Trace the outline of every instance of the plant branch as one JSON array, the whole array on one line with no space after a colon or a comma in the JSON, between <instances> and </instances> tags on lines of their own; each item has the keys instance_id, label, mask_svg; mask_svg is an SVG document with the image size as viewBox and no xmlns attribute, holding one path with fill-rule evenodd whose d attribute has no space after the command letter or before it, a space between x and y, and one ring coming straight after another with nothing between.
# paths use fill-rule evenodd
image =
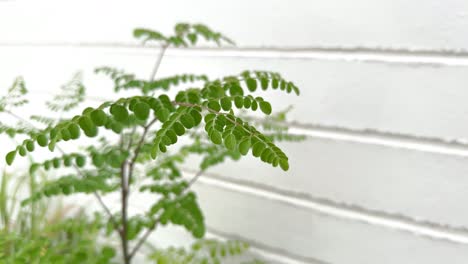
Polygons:
<instances>
[{"instance_id":1,"label":"plant branch","mask_svg":"<svg viewBox=\"0 0 468 264\"><path fill-rule=\"evenodd\" d=\"M156 219L152 225L152 226L147 229L145 233L137 243L133 249L130 254L130 257L131 259L145 242L148 238L149 236L156 227L159 222L159 219Z\"/></svg>"},{"instance_id":2,"label":"plant branch","mask_svg":"<svg viewBox=\"0 0 468 264\"><path fill-rule=\"evenodd\" d=\"M143 146L145 138L151 127L157 120L157 118L153 118L144 128L143 133L135 149L134 155L132 159L131 159L129 163L129 167L128 184L130 184L131 180L132 180L134 167L137 159L140 154L142 146Z\"/></svg>"},{"instance_id":3,"label":"plant branch","mask_svg":"<svg viewBox=\"0 0 468 264\"><path fill-rule=\"evenodd\" d=\"M147 134L152 125L157 121L156 117L148 123L144 128L143 133L135 149L133 158L131 160L128 165L128 169L127 196L129 189L128 185L131 183L135 164L138 157L139 156ZM154 67L150 76L149 81L153 81L160 66L165 52L169 45L169 43L165 43L162 47L160 53L159 53ZM124 254L125 262L128 264L149 235L150 233L145 234L145 238L140 240L134 248L129 254L125 251L129 249L124 249ZM155 221L150 229L154 229L158 221ZM124 210L124 203L122 206L122 210ZM125 208L127 205L126 200L125 202ZM132 146L129 144L129 148Z\"/></svg>"},{"instance_id":4,"label":"plant branch","mask_svg":"<svg viewBox=\"0 0 468 264\"><path fill-rule=\"evenodd\" d=\"M192 178L188 183L188 186L184 189L188 190L198 179L204 172L204 170L199 170Z\"/></svg>"},{"instance_id":5,"label":"plant branch","mask_svg":"<svg viewBox=\"0 0 468 264\"><path fill-rule=\"evenodd\" d=\"M157 72L159 68L163 57L165 52L169 45L169 43L164 43L166 44L162 45L160 53L159 53L154 67L150 76L149 81L153 81L155 78Z\"/></svg>"},{"instance_id":6,"label":"plant branch","mask_svg":"<svg viewBox=\"0 0 468 264\"><path fill-rule=\"evenodd\" d=\"M104 202L101 196L95 191L94 190L93 194L102 208L103 208L106 213L116 229L120 234L122 232L121 231L117 222L113 216L110 210ZM4 110L4 112L25 123L32 127L32 128L37 129L32 123L18 115L8 110ZM76 164L72 163L73 167L80 176L84 178L86 177L82 172L77 166ZM60 153L63 155L65 154L65 151L58 146L56 146Z\"/></svg>"},{"instance_id":7,"label":"plant branch","mask_svg":"<svg viewBox=\"0 0 468 264\"><path fill-rule=\"evenodd\" d=\"M155 220L155 221L150 228L147 229L145 233L140 239L135 246L130 254L130 258L132 258L136 253L139 249L145 242L148 238L150 234L154 231L156 227L159 222L159 218ZM193 176L186 187L184 191L188 190L198 179L202 174L203 174L204 170L200 170Z\"/></svg>"},{"instance_id":8,"label":"plant branch","mask_svg":"<svg viewBox=\"0 0 468 264\"><path fill-rule=\"evenodd\" d=\"M127 220L127 216L128 188L128 177L126 176L127 162L128 161L124 160L121 165L120 173L121 183L121 208L122 214L121 223L122 227L121 240L123 252L124 263L126 264L130 263L130 260L128 250L127 227L128 222Z\"/></svg>"}]
</instances>

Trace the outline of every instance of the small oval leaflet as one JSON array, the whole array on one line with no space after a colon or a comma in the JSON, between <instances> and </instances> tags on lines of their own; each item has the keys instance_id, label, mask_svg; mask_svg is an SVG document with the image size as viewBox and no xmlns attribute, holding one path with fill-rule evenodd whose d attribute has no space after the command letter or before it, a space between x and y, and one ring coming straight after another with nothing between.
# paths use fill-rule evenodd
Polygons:
<instances>
[{"instance_id":1,"label":"small oval leaflet","mask_svg":"<svg viewBox=\"0 0 468 264\"><path fill-rule=\"evenodd\" d=\"M229 97L225 97L220 100L221 106L224 111L228 111L230 110L232 106L231 99Z\"/></svg>"},{"instance_id":2,"label":"small oval leaflet","mask_svg":"<svg viewBox=\"0 0 468 264\"><path fill-rule=\"evenodd\" d=\"M272 110L271 105L270 103L265 101L261 101L259 104L261 110L264 114L269 115L271 114Z\"/></svg>"},{"instance_id":3,"label":"small oval leaflet","mask_svg":"<svg viewBox=\"0 0 468 264\"><path fill-rule=\"evenodd\" d=\"M68 126L68 130L70 134L71 139L75 139L79 138L80 134L80 131L79 126L74 123L73 123Z\"/></svg>"},{"instance_id":4,"label":"small oval leaflet","mask_svg":"<svg viewBox=\"0 0 468 264\"><path fill-rule=\"evenodd\" d=\"M107 116L103 110L99 109L94 109L90 114L90 116L92 120L96 126L102 126L106 124L107 120Z\"/></svg>"},{"instance_id":5,"label":"small oval leaflet","mask_svg":"<svg viewBox=\"0 0 468 264\"><path fill-rule=\"evenodd\" d=\"M218 145L222 143L222 137L221 133L215 130L212 130L209 136L210 136L211 141L215 144L219 144Z\"/></svg>"},{"instance_id":6,"label":"small oval leaflet","mask_svg":"<svg viewBox=\"0 0 468 264\"><path fill-rule=\"evenodd\" d=\"M230 150L235 150L237 142L236 143L236 139L234 135L233 134L229 134L228 137L227 135L224 141L225 146Z\"/></svg>"},{"instance_id":7,"label":"small oval leaflet","mask_svg":"<svg viewBox=\"0 0 468 264\"><path fill-rule=\"evenodd\" d=\"M175 122L173 126L175 133L179 136L181 136L185 134L185 129L183 125L179 122Z\"/></svg>"},{"instance_id":8,"label":"small oval leaflet","mask_svg":"<svg viewBox=\"0 0 468 264\"><path fill-rule=\"evenodd\" d=\"M249 150L251 145L250 138L246 138L242 140L239 144L239 151L242 155L246 155L247 154Z\"/></svg>"},{"instance_id":9,"label":"small oval leaflet","mask_svg":"<svg viewBox=\"0 0 468 264\"><path fill-rule=\"evenodd\" d=\"M140 102L136 103L133 110L134 112L136 117L141 120L145 120L148 118L149 114L150 108L148 104L144 102Z\"/></svg>"},{"instance_id":10,"label":"small oval leaflet","mask_svg":"<svg viewBox=\"0 0 468 264\"><path fill-rule=\"evenodd\" d=\"M25 142L26 148L29 152L35 151L33 150L35 149L34 142L32 140L28 140Z\"/></svg>"},{"instance_id":11,"label":"small oval leaflet","mask_svg":"<svg viewBox=\"0 0 468 264\"><path fill-rule=\"evenodd\" d=\"M14 160L16 155L16 151L13 151L9 152L6 156L6 161L8 165L11 165L12 164Z\"/></svg>"},{"instance_id":12,"label":"small oval leaflet","mask_svg":"<svg viewBox=\"0 0 468 264\"><path fill-rule=\"evenodd\" d=\"M86 161L84 156L79 155L75 157L75 162L78 167L82 167L84 166Z\"/></svg>"},{"instance_id":13,"label":"small oval leaflet","mask_svg":"<svg viewBox=\"0 0 468 264\"><path fill-rule=\"evenodd\" d=\"M110 109L110 113L114 116L115 120L120 121L118 122L123 122L127 120L129 114L128 113L127 109L123 106L117 104L113 104Z\"/></svg>"},{"instance_id":14,"label":"small oval leaflet","mask_svg":"<svg viewBox=\"0 0 468 264\"><path fill-rule=\"evenodd\" d=\"M249 90L249 91L254 92L257 88L257 81L255 79L251 78L247 78L245 81Z\"/></svg>"},{"instance_id":15,"label":"small oval leaflet","mask_svg":"<svg viewBox=\"0 0 468 264\"><path fill-rule=\"evenodd\" d=\"M22 157L26 156L27 153L26 150L23 146L20 146L18 149L18 154L19 152L20 156L24 156Z\"/></svg>"},{"instance_id":16,"label":"small oval leaflet","mask_svg":"<svg viewBox=\"0 0 468 264\"><path fill-rule=\"evenodd\" d=\"M216 101L212 101L208 102L208 106L207 104L208 108L209 108L217 112L219 112L221 109L220 104Z\"/></svg>"},{"instance_id":17,"label":"small oval leaflet","mask_svg":"<svg viewBox=\"0 0 468 264\"><path fill-rule=\"evenodd\" d=\"M193 119L192 115L188 114L185 114L181 116L180 120L183 125L188 129L192 128L195 124L195 120Z\"/></svg>"},{"instance_id":18,"label":"small oval leaflet","mask_svg":"<svg viewBox=\"0 0 468 264\"><path fill-rule=\"evenodd\" d=\"M280 167L285 171L287 171L289 169L289 165L288 160L284 159L281 159L279 162Z\"/></svg>"},{"instance_id":19,"label":"small oval leaflet","mask_svg":"<svg viewBox=\"0 0 468 264\"><path fill-rule=\"evenodd\" d=\"M39 146L43 147L47 146L48 142L48 141L47 137L43 134L41 134L37 136L36 140Z\"/></svg>"}]
</instances>

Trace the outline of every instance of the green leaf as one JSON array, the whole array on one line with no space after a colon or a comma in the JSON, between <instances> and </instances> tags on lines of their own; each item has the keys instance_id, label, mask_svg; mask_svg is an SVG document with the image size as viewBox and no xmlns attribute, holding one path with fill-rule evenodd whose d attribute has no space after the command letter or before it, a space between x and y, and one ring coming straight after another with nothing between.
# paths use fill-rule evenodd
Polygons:
<instances>
[{"instance_id":1,"label":"green leaf","mask_svg":"<svg viewBox=\"0 0 468 264\"><path fill-rule=\"evenodd\" d=\"M113 258L116 254L115 249L111 247L107 246L106 246L102 248L101 252L104 257L104 258L109 259Z\"/></svg>"},{"instance_id":2,"label":"green leaf","mask_svg":"<svg viewBox=\"0 0 468 264\"><path fill-rule=\"evenodd\" d=\"M121 133L123 129L123 125L122 124L117 122L113 122L111 125L111 130L116 133L119 134Z\"/></svg>"},{"instance_id":3,"label":"green leaf","mask_svg":"<svg viewBox=\"0 0 468 264\"><path fill-rule=\"evenodd\" d=\"M199 111L195 110L193 110L189 112L194 120L194 123L196 127L201 122L202 118L202 117Z\"/></svg>"},{"instance_id":4,"label":"green leaf","mask_svg":"<svg viewBox=\"0 0 468 264\"><path fill-rule=\"evenodd\" d=\"M261 110L264 114L269 115L271 114L272 110L270 103L265 101L261 101L259 104Z\"/></svg>"},{"instance_id":5,"label":"green leaf","mask_svg":"<svg viewBox=\"0 0 468 264\"><path fill-rule=\"evenodd\" d=\"M180 120L183 125L188 129L192 128L195 124L195 120L193 119L192 115L188 114L185 114L181 116Z\"/></svg>"},{"instance_id":6,"label":"green leaf","mask_svg":"<svg viewBox=\"0 0 468 264\"><path fill-rule=\"evenodd\" d=\"M237 142L236 143L236 139L234 135L232 134L230 134L225 138L224 143L227 149L231 150L235 150Z\"/></svg>"},{"instance_id":7,"label":"green leaf","mask_svg":"<svg viewBox=\"0 0 468 264\"><path fill-rule=\"evenodd\" d=\"M20 156L24 156L22 157L26 156L27 153L26 150L23 146L20 146L18 149L18 154L19 152Z\"/></svg>"},{"instance_id":8,"label":"green leaf","mask_svg":"<svg viewBox=\"0 0 468 264\"><path fill-rule=\"evenodd\" d=\"M150 108L148 104L144 102L140 102L136 104L135 105L133 110L134 112L136 117L141 120L146 120L149 116L149 114Z\"/></svg>"},{"instance_id":9,"label":"green leaf","mask_svg":"<svg viewBox=\"0 0 468 264\"><path fill-rule=\"evenodd\" d=\"M14 160L16 155L16 151L13 151L9 152L6 156L6 161L8 165L11 165L12 164Z\"/></svg>"},{"instance_id":10,"label":"green leaf","mask_svg":"<svg viewBox=\"0 0 468 264\"><path fill-rule=\"evenodd\" d=\"M92 127L91 127L86 130L84 130L85 135L89 137L94 137L98 135L98 129L97 127L93 125Z\"/></svg>"},{"instance_id":11,"label":"green leaf","mask_svg":"<svg viewBox=\"0 0 468 264\"><path fill-rule=\"evenodd\" d=\"M133 34L135 38L143 38L144 42L148 41L149 40L161 41L166 40L166 36L165 38L161 33L147 29L142 28L138 28L134 30Z\"/></svg>"},{"instance_id":12,"label":"green leaf","mask_svg":"<svg viewBox=\"0 0 468 264\"><path fill-rule=\"evenodd\" d=\"M90 114L90 116L92 120L96 126L102 126L106 124L107 120L107 116L103 110L99 109L94 109Z\"/></svg>"},{"instance_id":13,"label":"green leaf","mask_svg":"<svg viewBox=\"0 0 468 264\"><path fill-rule=\"evenodd\" d=\"M285 171L287 171L289 168L289 164L287 159L281 159L279 162L280 167Z\"/></svg>"},{"instance_id":14,"label":"green leaf","mask_svg":"<svg viewBox=\"0 0 468 264\"><path fill-rule=\"evenodd\" d=\"M264 78L266 77L260 79L261 83L262 90L266 90L268 87L269 82L268 78Z\"/></svg>"},{"instance_id":15,"label":"green leaf","mask_svg":"<svg viewBox=\"0 0 468 264\"><path fill-rule=\"evenodd\" d=\"M211 140L214 144L218 144L218 145L222 143L222 137L221 133L215 130L212 130L209 136Z\"/></svg>"},{"instance_id":16,"label":"green leaf","mask_svg":"<svg viewBox=\"0 0 468 264\"><path fill-rule=\"evenodd\" d=\"M46 136L47 135L42 134L39 134L36 139L37 142L39 146L43 147L47 146L48 142L48 140Z\"/></svg>"},{"instance_id":17,"label":"green leaf","mask_svg":"<svg viewBox=\"0 0 468 264\"><path fill-rule=\"evenodd\" d=\"M239 109L243 108L244 104L244 100L243 97L239 96L236 96L234 99L235 106Z\"/></svg>"},{"instance_id":18,"label":"green leaf","mask_svg":"<svg viewBox=\"0 0 468 264\"><path fill-rule=\"evenodd\" d=\"M243 90L238 83L232 83L229 90L231 96L243 96L244 94Z\"/></svg>"},{"instance_id":19,"label":"green leaf","mask_svg":"<svg viewBox=\"0 0 468 264\"><path fill-rule=\"evenodd\" d=\"M31 140L27 140L25 141L26 149L30 152L34 151L35 147L34 142Z\"/></svg>"},{"instance_id":20,"label":"green leaf","mask_svg":"<svg viewBox=\"0 0 468 264\"><path fill-rule=\"evenodd\" d=\"M110 109L110 113L114 116L115 120L119 121L120 122L125 122L128 118L129 115L127 109L123 106L117 104L113 104Z\"/></svg>"},{"instance_id":21,"label":"green leaf","mask_svg":"<svg viewBox=\"0 0 468 264\"><path fill-rule=\"evenodd\" d=\"M73 123L68 126L68 130L70 134L70 136L72 139L76 139L79 138L80 134L80 131L79 126L74 123Z\"/></svg>"},{"instance_id":22,"label":"green leaf","mask_svg":"<svg viewBox=\"0 0 468 264\"><path fill-rule=\"evenodd\" d=\"M208 102L208 106L207 104L208 108L209 108L217 112L219 112L221 109L220 104L216 101L212 101Z\"/></svg>"},{"instance_id":23,"label":"green leaf","mask_svg":"<svg viewBox=\"0 0 468 264\"><path fill-rule=\"evenodd\" d=\"M249 97L245 97L243 101L245 109L246 108L250 108L250 107L252 103L252 101Z\"/></svg>"},{"instance_id":24,"label":"green leaf","mask_svg":"<svg viewBox=\"0 0 468 264\"><path fill-rule=\"evenodd\" d=\"M227 97L223 97L225 98L222 98L220 102L221 104L222 109L225 111L229 111L232 107L231 99Z\"/></svg>"},{"instance_id":25,"label":"green leaf","mask_svg":"<svg viewBox=\"0 0 468 264\"><path fill-rule=\"evenodd\" d=\"M94 165L99 168L100 167L104 164L105 160L103 156L98 154L96 154L92 156L92 161L93 165Z\"/></svg>"},{"instance_id":26,"label":"green leaf","mask_svg":"<svg viewBox=\"0 0 468 264\"><path fill-rule=\"evenodd\" d=\"M252 147L252 153L254 157L259 157L261 155L265 148L265 144L259 141L260 142L255 143Z\"/></svg>"},{"instance_id":27,"label":"green leaf","mask_svg":"<svg viewBox=\"0 0 468 264\"><path fill-rule=\"evenodd\" d=\"M66 156L63 158L63 162L66 167L70 167L72 164L72 160L70 156Z\"/></svg>"},{"instance_id":28,"label":"green leaf","mask_svg":"<svg viewBox=\"0 0 468 264\"><path fill-rule=\"evenodd\" d=\"M251 78L246 78L246 80L245 81L249 90L249 91L254 92L257 88L257 81L255 79Z\"/></svg>"},{"instance_id":29,"label":"green leaf","mask_svg":"<svg viewBox=\"0 0 468 264\"><path fill-rule=\"evenodd\" d=\"M246 138L242 140L239 144L239 151L242 155L246 155L248 152L250 148L251 144L250 138Z\"/></svg>"},{"instance_id":30,"label":"green leaf","mask_svg":"<svg viewBox=\"0 0 468 264\"><path fill-rule=\"evenodd\" d=\"M52 161L52 163L53 167L57 169L58 168L60 167L60 160L58 158L54 158Z\"/></svg>"},{"instance_id":31,"label":"green leaf","mask_svg":"<svg viewBox=\"0 0 468 264\"><path fill-rule=\"evenodd\" d=\"M166 108L163 108L159 109L159 110L155 112L156 117L162 122L166 122L168 120L170 113Z\"/></svg>"},{"instance_id":32,"label":"green leaf","mask_svg":"<svg viewBox=\"0 0 468 264\"><path fill-rule=\"evenodd\" d=\"M91 119L87 116L82 116L78 119L78 123L82 130L85 132L88 130L94 129L92 128L95 127L95 126Z\"/></svg>"},{"instance_id":33,"label":"green leaf","mask_svg":"<svg viewBox=\"0 0 468 264\"><path fill-rule=\"evenodd\" d=\"M175 122L173 126L175 133L179 136L181 136L185 134L185 129L183 125L179 122Z\"/></svg>"},{"instance_id":34,"label":"green leaf","mask_svg":"<svg viewBox=\"0 0 468 264\"><path fill-rule=\"evenodd\" d=\"M273 89L277 89L279 85L279 80L277 78L273 78L272 81L272 87Z\"/></svg>"},{"instance_id":35,"label":"green leaf","mask_svg":"<svg viewBox=\"0 0 468 264\"><path fill-rule=\"evenodd\" d=\"M84 156L79 155L75 157L75 162L78 167L83 167L85 165L86 161Z\"/></svg>"},{"instance_id":36,"label":"green leaf","mask_svg":"<svg viewBox=\"0 0 468 264\"><path fill-rule=\"evenodd\" d=\"M62 129L61 128L60 133L61 135L63 140L67 141L70 140L71 136L71 135L68 129L66 128Z\"/></svg>"},{"instance_id":37,"label":"green leaf","mask_svg":"<svg viewBox=\"0 0 468 264\"><path fill-rule=\"evenodd\" d=\"M193 33L191 33L187 35L187 37L190 41L192 45L196 44L197 40L197 35Z\"/></svg>"}]
</instances>

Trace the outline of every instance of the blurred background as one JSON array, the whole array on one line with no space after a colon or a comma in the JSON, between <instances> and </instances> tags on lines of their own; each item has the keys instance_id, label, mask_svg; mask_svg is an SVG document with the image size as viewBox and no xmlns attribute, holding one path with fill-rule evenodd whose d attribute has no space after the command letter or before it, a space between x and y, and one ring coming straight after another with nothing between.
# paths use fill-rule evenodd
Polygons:
<instances>
[{"instance_id":1,"label":"blurred background","mask_svg":"<svg viewBox=\"0 0 468 264\"><path fill-rule=\"evenodd\" d=\"M23 76L33 102L20 113L26 117L40 110L43 102L59 91L61 86L79 71L87 90L87 105L96 105L100 99L112 99L111 82L93 73L94 68L105 65L121 68L140 77L149 76L159 50L151 45L144 46L132 38L132 29L142 27L170 32L176 22L203 23L235 40L237 46L220 48L211 46L183 49L170 48L162 62L158 77L182 73L203 73L215 78L249 69L281 72L284 77L295 82L301 90L301 96L272 93L268 97L277 111L294 105L289 115L292 132L308 136L304 142L280 144L289 156L291 169L285 173L247 158L237 162L231 161L210 170L195 186L205 213L209 236L221 238L235 238L249 242L255 252L276 263L467 263L468 259L468 124L465 120L468 113L468 2L461 0L405 1L401 0L309 1L305 0L169 1L46 1L0 0L0 88L4 93L17 76ZM191 238L181 228L157 231L152 239L159 245L185 245ZM1 157L14 146L14 142L1 138ZM73 201L92 207L95 202L90 197ZM145 205L146 199L134 199L134 208ZM108 202L118 205L116 198L108 197Z\"/></svg>"}]
</instances>

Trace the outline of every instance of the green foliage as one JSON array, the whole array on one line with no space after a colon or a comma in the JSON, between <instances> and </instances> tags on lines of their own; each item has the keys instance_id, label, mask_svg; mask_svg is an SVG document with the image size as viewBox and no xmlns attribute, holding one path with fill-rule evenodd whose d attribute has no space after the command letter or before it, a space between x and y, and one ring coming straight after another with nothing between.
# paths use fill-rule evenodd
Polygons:
<instances>
[{"instance_id":1,"label":"green foliage","mask_svg":"<svg viewBox=\"0 0 468 264\"><path fill-rule=\"evenodd\" d=\"M124 73L122 70L118 70L114 68L106 67L100 67L95 70L95 72L109 76L114 82L114 90L117 92L123 90L128 90L135 89L140 90L142 94L147 95L151 92L154 92L160 90L167 91L171 88L183 84L198 82L207 82L209 78L205 75L185 74L177 75L149 81L136 79L135 75L131 74Z\"/></svg>"},{"instance_id":2,"label":"green foliage","mask_svg":"<svg viewBox=\"0 0 468 264\"><path fill-rule=\"evenodd\" d=\"M149 41L153 41L165 45L171 45L175 47L186 47L196 45L198 41L202 38L209 42L214 42L218 45L222 45L224 43L234 45L234 42L219 32L214 31L205 25L199 24L177 23L174 28L174 35L166 36L159 32L143 28L139 28L134 30L134 37L143 40L144 43Z\"/></svg>"},{"instance_id":3,"label":"green foliage","mask_svg":"<svg viewBox=\"0 0 468 264\"><path fill-rule=\"evenodd\" d=\"M12 86L8 89L8 92L6 96L0 97L0 112L7 110L5 109L9 109L22 106L28 103L28 101L25 97L28 91L26 88L24 80L22 77L17 77L14 82Z\"/></svg>"},{"instance_id":4,"label":"green foliage","mask_svg":"<svg viewBox=\"0 0 468 264\"><path fill-rule=\"evenodd\" d=\"M102 227L102 218L97 213L92 221L80 211L71 218L63 218L71 208L51 206L50 201L46 204L39 202L20 207L18 203L23 192L34 192L43 182L46 176L38 171L33 174L20 175L3 172L0 176L0 263L35 263L39 264L46 263L109 263L115 255L115 250L111 247L97 243L96 239Z\"/></svg>"},{"instance_id":5,"label":"green foliage","mask_svg":"<svg viewBox=\"0 0 468 264\"><path fill-rule=\"evenodd\" d=\"M31 237L24 237L23 234L15 232L0 233L0 247L2 250L0 253L0 263L21 263L44 264L53 263L62 264L75 263L106 264L111 263L116 254L115 249L109 246L104 246L97 244L96 239L102 226L102 221L99 215L90 221L83 213L79 213L72 218L60 219L55 222L51 222L42 229L40 235Z\"/></svg>"},{"instance_id":6,"label":"green foliage","mask_svg":"<svg viewBox=\"0 0 468 264\"><path fill-rule=\"evenodd\" d=\"M61 93L54 96L52 100L46 103L47 107L52 111L57 112L68 111L76 107L85 100L85 89L82 83L82 73L76 73L69 82L61 87Z\"/></svg>"},{"instance_id":7,"label":"green foliage","mask_svg":"<svg viewBox=\"0 0 468 264\"><path fill-rule=\"evenodd\" d=\"M195 242L188 250L184 248L175 248L171 247L167 249L158 249L148 258L158 264L167 264L171 263L184 264L221 264L228 260L240 259L244 256L244 260L239 260L235 263L240 263L244 264L251 263L256 263L260 264L264 262L257 259L252 259L252 257L245 257L245 253L248 251L249 247L248 243L233 240L227 241L220 241L212 239L203 239Z\"/></svg>"},{"instance_id":8,"label":"green foliage","mask_svg":"<svg viewBox=\"0 0 468 264\"><path fill-rule=\"evenodd\" d=\"M273 114L272 104L257 93L280 91L299 95L299 90L295 84L282 77L279 73L266 71L244 71L239 74L211 80L204 74L184 74L149 80L140 79L135 75L110 67L99 67L95 72L109 76L113 83L115 93L132 89L138 95L107 101L95 106L86 108L71 118L59 119L33 115L32 120L46 126L39 129L30 123L27 128L0 126L0 132L13 136L21 134L27 135L4 157L10 166L18 156L28 156L39 147L47 147L52 152L59 151L60 155L31 164L30 173L55 169L59 175L35 189L23 203L24 206L33 205L48 197L78 193L92 194L97 197L107 217L106 230L117 233L121 239L123 260L127 264L151 232L158 227L170 224L182 226L196 238L203 238L206 232L205 219L198 203L197 196L190 188L204 171L223 162L228 158L235 160L249 154L263 162L286 171L290 168L288 156L277 146L276 141L300 141L303 137L289 134L284 124L286 113ZM151 41L159 43L163 50L169 47L187 47L197 44L201 39L218 44L234 44L229 38L203 25L180 23L175 26L173 36L146 29L136 29L133 34L144 42ZM225 256L242 253L245 249L243 245L235 242L223 243L207 240L202 240L188 252L178 251L183 258L180 263L219 263ZM75 75L72 81L62 87L62 92L46 105L53 111L68 112L75 109L85 98L85 90L80 75ZM139 191L152 193L155 201L147 212L137 215L128 215L130 189L136 184L138 180L142 180ZM200 170L191 180L183 177L181 167L190 155L201 155ZM119 213L110 212L99 196L115 191L120 191L122 205ZM62 150L58 144L69 141L87 142L82 138L94 138L94 142L84 146L78 151L69 153ZM160 263L176 263L166 255L154 255L152 259ZM18 81L10 93L19 93L18 98L25 92L24 83ZM22 103L4 103L4 112L14 116L8 109ZM264 117L261 121L248 115L258 110ZM193 257L207 252L208 258ZM190 256L199 262L186 262ZM118 137L118 141L111 140L111 134ZM174 88L180 88L177 92L171 93ZM133 246L128 241L135 241Z\"/></svg>"}]
</instances>

